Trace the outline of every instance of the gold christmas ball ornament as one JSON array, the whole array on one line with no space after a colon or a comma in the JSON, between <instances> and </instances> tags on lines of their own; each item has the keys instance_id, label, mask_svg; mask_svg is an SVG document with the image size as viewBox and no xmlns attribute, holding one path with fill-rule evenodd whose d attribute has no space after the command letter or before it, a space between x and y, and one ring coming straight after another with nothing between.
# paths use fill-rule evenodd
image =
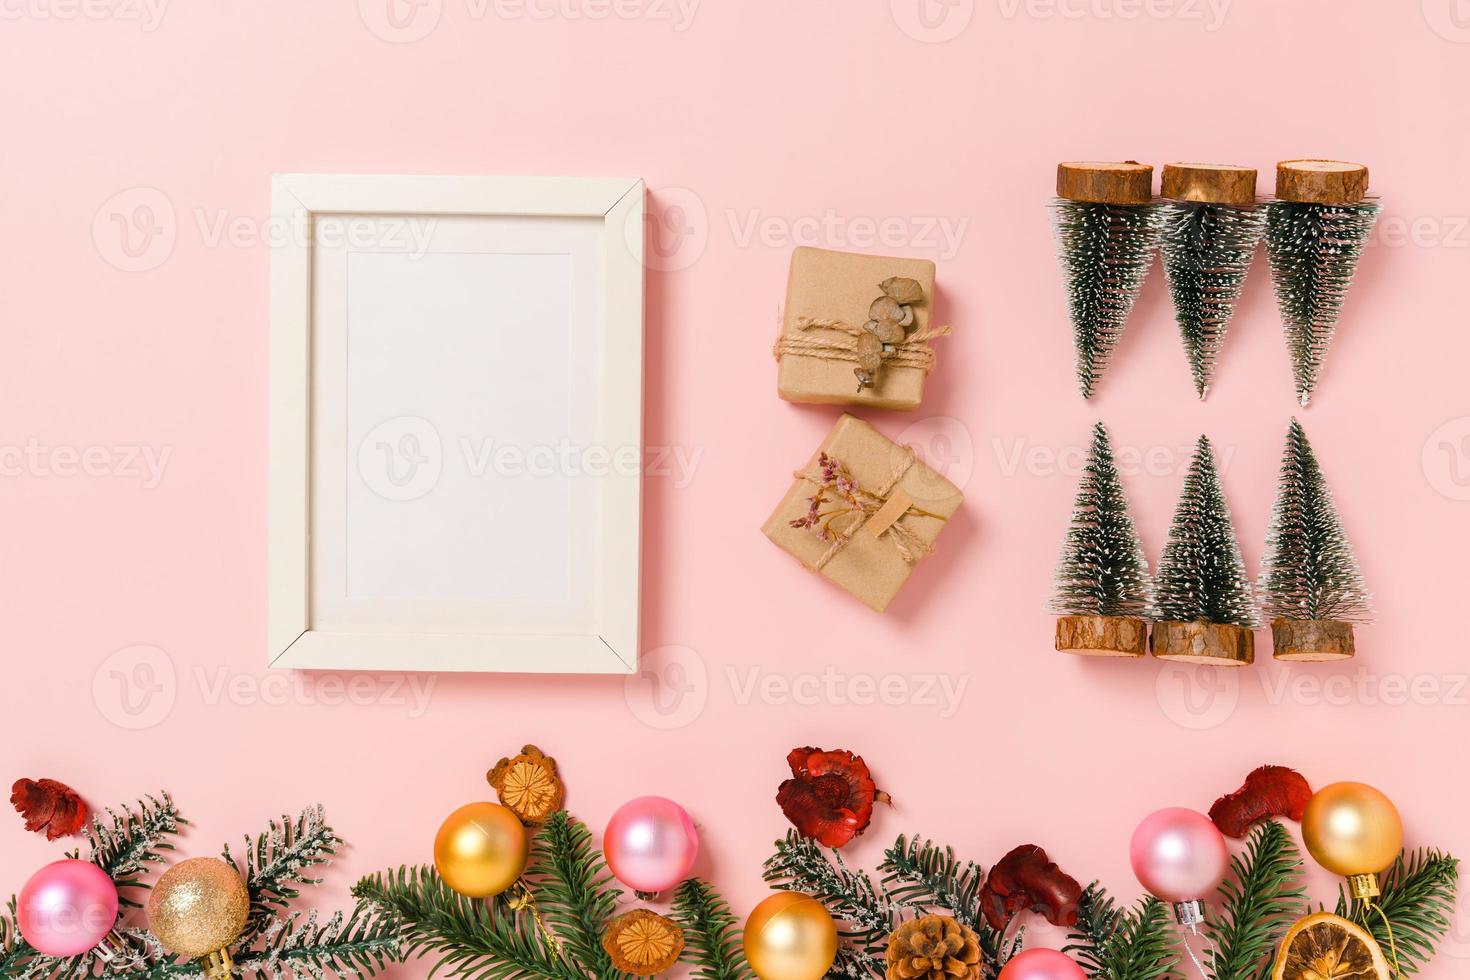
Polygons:
<instances>
[{"instance_id":1,"label":"gold christmas ball ornament","mask_svg":"<svg viewBox=\"0 0 1470 980\"><path fill-rule=\"evenodd\" d=\"M459 808L446 819L438 832L434 846L434 862L440 876L452 890L467 897L484 898L499 894L510 888L524 871L528 858L529 841L524 827L516 815L506 807L496 803L478 802Z\"/></svg>"},{"instance_id":2,"label":"gold christmas ball ornament","mask_svg":"<svg viewBox=\"0 0 1470 980\"><path fill-rule=\"evenodd\" d=\"M835 923L823 904L805 893L781 890L760 902L748 917L743 934L743 946L748 963L761 980L821 980L835 960L838 948L838 935Z\"/></svg>"},{"instance_id":3,"label":"gold christmas ball ornament","mask_svg":"<svg viewBox=\"0 0 1470 980\"><path fill-rule=\"evenodd\" d=\"M1376 895L1376 875L1394 862L1403 847L1403 828L1397 809L1387 796L1371 786L1353 782L1341 782L1321 788L1307 803L1302 822L1304 842L1314 859L1327 870L1353 880L1354 890L1361 898ZM1371 894L1359 893L1359 888L1372 888Z\"/></svg>"},{"instance_id":4,"label":"gold christmas ball ornament","mask_svg":"<svg viewBox=\"0 0 1470 980\"><path fill-rule=\"evenodd\" d=\"M171 867L160 878L150 894L147 906L148 928L163 946L173 953L190 958L204 958L206 976L229 976L231 961L227 950L239 937L247 922L250 904L247 886L234 866L217 858L192 858Z\"/></svg>"}]
</instances>

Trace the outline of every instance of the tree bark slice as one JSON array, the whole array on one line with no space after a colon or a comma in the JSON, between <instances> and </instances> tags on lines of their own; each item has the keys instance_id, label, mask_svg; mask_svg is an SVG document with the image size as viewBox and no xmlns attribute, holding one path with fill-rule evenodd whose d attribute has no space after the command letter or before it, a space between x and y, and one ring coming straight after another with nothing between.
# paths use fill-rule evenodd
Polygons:
<instances>
[{"instance_id":1,"label":"tree bark slice","mask_svg":"<svg viewBox=\"0 0 1470 980\"><path fill-rule=\"evenodd\" d=\"M1299 203L1350 204L1362 201L1367 195L1369 175L1368 168L1362 164L1322 160L1291 160L1277 163L1276 196L1279 200Z\"/></svg>"},{"instance_id":2,"label":"tree bark slice","mask_svg":"<svg viewBox=\"0 0 1470 980\"><path fill-rule=\"evenodd\" d=\"M1135 658L1145 656L1147 626L1144 619L1132 617L1089 616L1062 616L1057 620L1055 644L1057 651L1089 656L1122 657Z\"/></svg>"},{"instance_id":3,"label":"tree bark slice","mask_svg":"<svg viewBox=\"0 0 1470 980\"><path fill-rule=\"evenodd\" d=\"M1275 659L1299 662L1324 662L1350 659L1356 654L1353 624L1337 621L1310 621L1277 619L1271 623Z\"/></svg>"},{"instance_id":4,"label":"tree bark slice","mask_svg":"<svg viewBox=\"0 0 1470 980\"><path fill-rule=\"evenodd\" d=\"M1255 203L1257 176L1256 169L1235 166L1193 163L1165 164L1162 172L1160 197L1174 200L1246 207Z\"/></svg>"},{"instance_id":5,"label":"tree bark slice","mask_svg":"<svg viewBox=\"0 0 1470 980\"><path fill-rule=\"evenodd\" d=\"M1152 201L1152 166L1131 161L1118 162L1064 162L1057 166L1057 196L1063 199L1082 202L1121 205L1142 205Z\"/></svg>"},{"instance_id":6,"label":"tree bark slice","mask_svg":"<svg viewBox=\"0 0 1470 980\"><path fill-rule=\"evenodd\" d=\"M1254 634L1249 628L1205 621L1180 622L1176 621L1161 621L1153 624L1150 640L1150 649L1156 658L1169 661L1230 666L1251 665L1254 661Z\"/></svg>"}]
</instances>

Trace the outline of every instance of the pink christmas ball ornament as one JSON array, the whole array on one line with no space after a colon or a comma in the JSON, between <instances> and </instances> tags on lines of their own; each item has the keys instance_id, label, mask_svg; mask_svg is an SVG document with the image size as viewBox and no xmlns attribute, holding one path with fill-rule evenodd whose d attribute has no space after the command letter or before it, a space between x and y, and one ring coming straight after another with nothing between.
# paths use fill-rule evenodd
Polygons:
<instances>
[{"instance_id":1,"label":"pink christmas ball ornament","mask_svg":"<svg viewBox=\"0 0 1470 980\"><path fill-rule=\"evenodd\" d=\"M26 882L18 897L18 926L24 940L42 954L55 957L69 957L79 955L97 946L115 926L118 914L119 898L115 884L101 868L89 862L78 860L63 860L44 866Z\"/></svg>"},{"instance_id":2,"label":"pink christmas ball ornament","mask_svg":"<svg viewBox=\"0 0 1470 980\"><path fill-rule=\"evenodd\" d=\"M1033 948L1022 952L1010 958L1000 972L997 980L1087 980L1086 974L1076 962L1061 952L1046 948Z\"/></svg>"},{"instance_id":3,"label":"pink christmas ball ornament","mask_svg":"<svg viewBox=\"0 0 1470 980\"><path fill-rule=\"evenodd\" d=\"M682 806L664 797L647 796L634 799L621 806L609 820L604 836L603 850L608 866L617 879L640 893L653 894L674 887L690 875L698 852L698 835L691 819Z\"/></svg>"},{"instance_id":4,"label":"pink christmas ball ornament","mask_svg":"<svg viewBox=\"0 0 1470 980\"><path fill-rule=\"evenodd\" d=\"M1167 808L1150 815L1136 828L1130 844L1130 861L1136 877L1146 890L1163 901L1176 904L1197 902L1211 894L1225 875L1228 864L1228 853L1223 836L1207 815L1185 808Z\"/></svg>"}]
</instances>

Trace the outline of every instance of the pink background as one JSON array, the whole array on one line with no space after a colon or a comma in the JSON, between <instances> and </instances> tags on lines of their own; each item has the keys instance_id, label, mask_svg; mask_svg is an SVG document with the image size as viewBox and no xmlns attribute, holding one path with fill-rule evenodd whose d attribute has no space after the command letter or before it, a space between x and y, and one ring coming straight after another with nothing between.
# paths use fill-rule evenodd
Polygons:
<instances>
[{"instance_id":1,"label":"pink background","mask_svg":"<svg viewBox=\"0 0 1470 980\"><path fill-rule=\"evenodd\" d=\"M1126 863L1127 838L1140 818L1163 805L1205 806L1263 761L1299 766L1317 785L1349 777L1377 784L1399 802L1411 841L1470 854L1463 761L1469 699L1462 622L1470 442L1465 295L1470 138L1462 125L1470 36L1462 3L1233 0L972 0L879 2L706 0L689 13L663 0L405 3L390 22L384 0L168 4L159 20L131 0L21 0L1 6L0 77L5 82L0 389L0 589L7 615L0 778L55 776L101 805L168 788L194 824L182 851L200 855L316 800L350 842L318 903L334 908L358 874L423 859L443 815L489 792L481 775L499 756L533 740L562 762L574 812L597 829L624 799L651 792L681 799L703 829L700 866L744 912L763 894L759 865L786 824L772 801L788 748L805 743L859 750L896 801L851 855L869 866L897 833L920 831L987 865L1016 843L1038 842L1079 879L1099 877L1124 900L1139 894ZM646 440L696 461L692 478L651 472L646 493L645 672L637 678L434 677L426 710L416 710L402 678L286 676L265 669L268 177L282 171L630 175L647 178L652 209ZM1380 619L1347 665L1205 673L1055 655L1045 603L1089 425L1105 419L1119 447L1144 454L1125 476L1150 559L1156 562L1194 438L1215 439L1248 567L1258 567L1285 425L1297 408L1264 260L1253 270L1209 402L1196 402L1157 268L1096 399L1080 400L1045 208L1059 159L1221 160L1263 168L1298 155L1367 161L1385 208L1313 406L1302 414L1377 598ZM966 489L967 505L887 615L878 617L796 567L757 528L837 413L778 402L769 350L791 245L805 243L936 258L940 319L956 326L920 412L872 415L884 432L914 442ZM59 851L9 818L0 837L5 893ZM1470 952L1470 921L1463 913L1431 978L1459 975ZM135 473L132 450L169 454L159 481ZM92 475L63 473L89 448Z\"/></svg>"}]
</instances>

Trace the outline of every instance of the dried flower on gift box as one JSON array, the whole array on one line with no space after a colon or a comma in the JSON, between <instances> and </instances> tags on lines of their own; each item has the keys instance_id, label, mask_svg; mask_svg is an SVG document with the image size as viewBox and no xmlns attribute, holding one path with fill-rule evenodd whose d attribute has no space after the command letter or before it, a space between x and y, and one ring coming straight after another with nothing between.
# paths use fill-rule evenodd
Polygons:
<instances>
[{"instance_id":1,"label":"dried flower on gift box","mask_svg":"<svg viewBox=\"0 0 1470 980\"><path fill-rule=\"evenodd\" d=\"M24 819L26 830L44 834L48 841L80 833L87 823L89 812L87 805L73 789L58 781L46 778L37 780L22 777L12 785L11 803Z\"/></svg>"},{"instance_id":2,"label":"dried flower on gift box","mask_svg":"<svg viewBox=\"0 0 1470 980\"><path fill-rule=\"evenodd\" d=\"M793 776L780 784L776 799L783 812L802 836L816 839L827 847L839 848L866 830L871 820L875 802L891 803L887 794L877 789L863 758L845 750L826 751L810 747L792 749L787 758Z\"/></svg>"},{"instance_id":3,"label":"dried flower on gift box","mask_svg":"<svg viewBox=\"0 0 1470 980\"><path fill-rule=\"evenodd\" d=\"M808 499L808 509L806 514L789 522L792 528L812 528L820 541L829 542L846 536L886 502L882 497L866 490L856 483L843 462L822 452L819 456L820 478L817 492ZM909 511L920 516L943 518L943 516L910 505ZM823 509L827 504L834 504L832 508Z\"/></svg>"},{"instance_id":4,"label":"dried flower on gift box","mask_svg":"<svg viewBox=\"0 0 1470 980\"><path fill-rule=\"evenodd\" d=\"M558 775L555 760L547 756L534 745L525 745L517 756L501 759L487 775L487 780L496 791L501 803L515 813L523 822L533 825L542 823L554 812L562 808L565 798L565 789Z\"/></svg>"}]
</instances>

